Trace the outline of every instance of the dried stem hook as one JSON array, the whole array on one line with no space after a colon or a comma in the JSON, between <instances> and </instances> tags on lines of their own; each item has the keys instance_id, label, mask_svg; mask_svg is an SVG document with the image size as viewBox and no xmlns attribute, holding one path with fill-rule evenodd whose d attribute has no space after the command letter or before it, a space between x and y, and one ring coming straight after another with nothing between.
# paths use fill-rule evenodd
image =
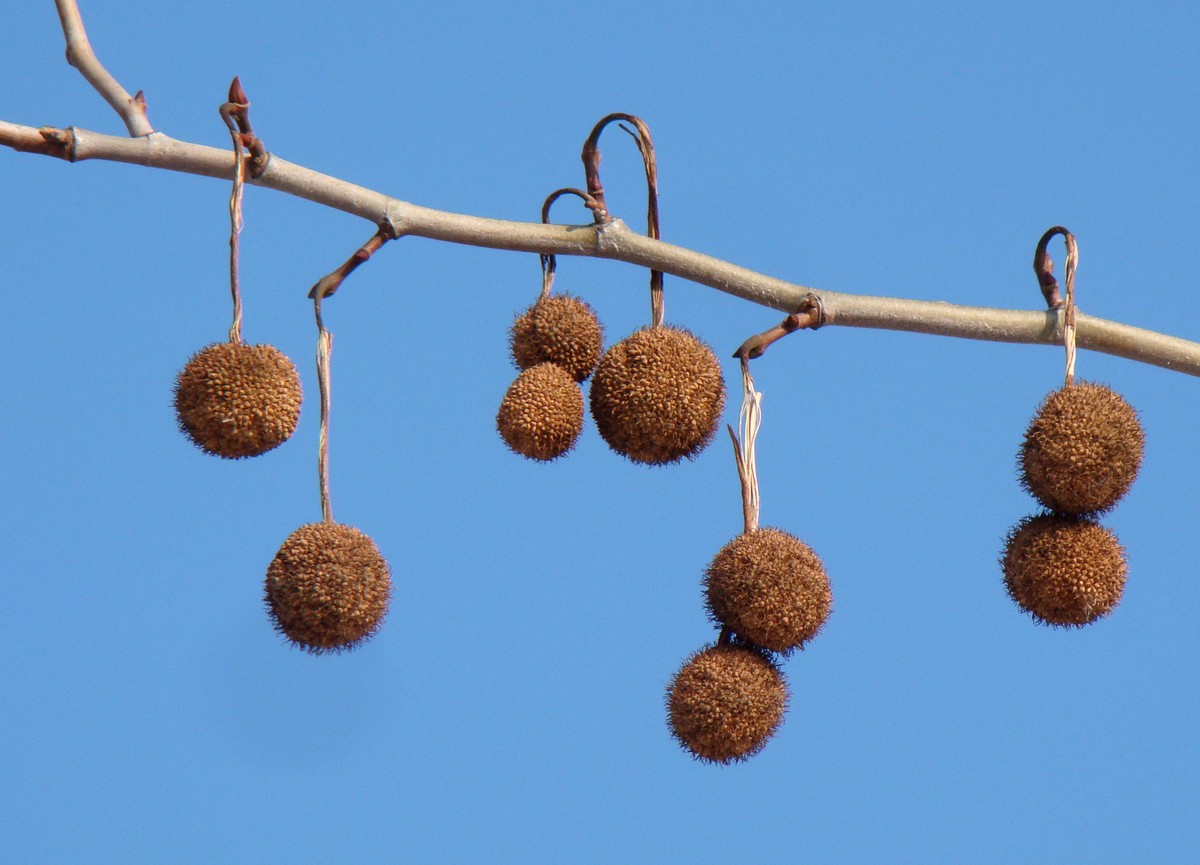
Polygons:
<instances>
[{"instance_id":1,"label":"dried stem hook","mask_svg":"<svg viewBox=\"0 0 1200 865\"><path fill-rule=\"evenodd\" d=\"M1063 334L1066 357L1065 383L1070 386L1074 381L1076 354L1076 307L1074 293L1075 276L1078 263L1078 250L1075 236L1063 226L1054 226L1045 232L1037 245L1033 265L1042 292L1050 309L1064 309ZM1064 301L1058 287L1057 281L1053 275L1054 263L1047 253L1048 242L1057 235L1063 235L1067 250L1065 269L1066 297Z\"/></svg>"},{"instance_id":2,"label":"dried stem hook","mask_svg":"<svg viewBox=\"0 0 1200 865\"><path fill-rule=\"evenodd\" d=\"M541 220L543 224L548 224L551 207L563 195L572 194L582 199L585 206L592 211L596 224L600 224L608 217L601 202L586 192L576 188L561 188L551 193L544 201L541 210ZM539 299L544 298L549 295L553 284L556 267L556 256L550 253L540 253L540 259L543 277L543 283Z\"/></svg>"},{"instance_id":3,"label":"dried stem hook","mask_svg":"<svg viewBox=\"0 0 1200 865\"><path fill-rule=\"evenodd\" d=\"M657 164L652 139L647 125L639 118L633 115L621 113L613 113L603 118L596 124L584 145L581 156L584 164L587 189L604 210L597 212L598 225L600 212L605 212L605 223L612 219L607 213L603 187L599 173L599 166L602 158L598 147L599 136L609 123L616 121L625 121L632 125L634 129L621 125L622 129L632 136L642 157L647 184L648 197L647 216L647 235L656 240L661 238L658 198ZM652 326L661 327L664 319L663 284L663 272L651 269L650 281Z\"/></svg>"}]
</instances>

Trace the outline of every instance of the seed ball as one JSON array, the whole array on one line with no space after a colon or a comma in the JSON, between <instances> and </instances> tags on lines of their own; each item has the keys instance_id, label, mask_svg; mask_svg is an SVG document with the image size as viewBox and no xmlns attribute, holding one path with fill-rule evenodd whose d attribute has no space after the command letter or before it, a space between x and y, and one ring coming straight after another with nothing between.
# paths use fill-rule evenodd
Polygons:
<instances>
[{"instance_id":1,"label":"seed ball","mask_svg":"<svg viewBox=\"0 0 1200 865\"><path fill-rule=\"evenodd\" d=\"M719 551L708 567L705 578L707 604L712 618L745 640L772 651L786 653L798 648L817 634L828 618L832 603L830 584L821 560L809 546L791 534L775 528L760 528L734 538Z\"/></svg>"},{"instance_id":2,"label":"seed ball","mask_svg":"<svg viewBox=\"0 0 1200 865\"><path fill-rule=\"evenodd\" d=\"M369 537L353 527L329 522L302 525L288 537L269 566L265 581L265 600L276 630L304 650L314 654L351 649L372 636L381 625L389 603L391 587L389 566Z\"/></svg>"},{"instance_id":3,"label":"seed ball","mask_svg":"<svg viewBox=\"0 0 1200 865\"><path fill-rule=\"evenodd\" d=\"M1092 383L1076 383L1051 392L1041 404L1026 433L1019 457L1022 485L1051 511L1075 514L1097 514L1109 510L1128 492L1138 473L1143 455L1144 433L1135 411L1121 396L1106 386Z\"/></svg>"},{"instance_id":4,"label":"seed ball","mask_svg":"<svg viewBox=\"0 0 1200 865\"><path fill-rule=\"evenodd\" d=\"M543 362L554 363L566 369L578 383L586 380L594 370L602 352L603 330L597 316L591 306L581 299L570 295L560 294L541 298L516 319L510 330L510 346L515 365L523 371Z\"/></svg>"},{"instance_id":5,"label":"seed ball","mask_svg":"<svg viewBox=\"0 0 1200 865\"><path fill-rule=\"evenodd\" d=\"M584 403L582 391L570 373L558 365L549 362L536 365L522 372L505 393L497 415L497 430L511 450L528 458L544 461L552 460L567 453L574 445L583 427Z\"/></svg>"},{"instance_id":6,"label":"seed ball","mask_svg":"<svg viewBox=\"0 0 1200 865\"><path fill-rule=\"evenodd\" d=\"M638 463L661 465L696 456L714 437L724 405L725 391L720 364L710 348L686 330L665 326L643 328L610 348L602 356L593 378L590 394L591 410L600 434L613 450Z\"/></svg>"},{"instance_id":7,"label":"seed ball","mask_svg":"<svg viewBox=\"0 0 1200 865\"><path fill-rule=\"evenodd\" d=\"M279 446L292 435L298 423L302 399L301 382L296 368L286 356L272 346L226 342L208 346L194 355L179 374L174 387L174 403L179 427L192 442L205 452L229 459L257 456Z\"/></svg>"},{"instance_id":8,"label":"seed ball","mask_svg":"<svg viewBox=\"0 0 1200 865\"><path fill-rule=\"evenodd\" d=\"M1109 614L1119 602L1126 582L1127 566L1124 549L1113 534L1090 518L1058 514L1042 514L1025 518L1012 529L1008 537L1002 563L1006 588L1013 600L1037 621L1057 626L1083 626Z\"/></svg>"},{"instance_id":9,"label":"seed ball","mask_svg":"<svg viewBox=\"0 0 1200 865\"><path fill-rule=\"evenodd\" d=\"M763 651L743 645L725 644L706 648L693 655L677 673L667 692L668 721L673 735L681 745L701 760L722 763L744 760L758 752L782 722L788 699L787 685L782 673Z\"/></svg>"}]
</instances>

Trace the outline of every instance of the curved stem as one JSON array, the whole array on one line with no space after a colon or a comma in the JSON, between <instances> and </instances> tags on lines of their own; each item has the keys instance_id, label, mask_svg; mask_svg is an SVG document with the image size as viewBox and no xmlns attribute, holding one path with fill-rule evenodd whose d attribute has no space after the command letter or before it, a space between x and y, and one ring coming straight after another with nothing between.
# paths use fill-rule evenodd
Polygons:
<instances>
[{"instance_id":1,"label":"curved stem","mask_svg":"<svg viewBox=\"0 0 1200 865\"><path fill-rule=\"evenodd\" d=\"M596 224L603 224L611 221L611 217L607 214L602 203L589 194L576 188L560 188L551 193L544 201L541 210L541 220L542 224L548 224L552 205L563 195L572 194L582 199L586 207L592 210ZM549 253L541 253L540 258L543 280L539 300L548 296L553 284L556 268L556 259L554 255Z\"/></svg>"},{"instance_id":2,"label":"curved stem","mask_svg":"<svg viewBox=\"0 0 1200 865\"><path fill-rule=\"evenodd\" d=\"M647 236L656 240L661 238L659 212L656 158L648 126L638 116L622 113L613 113L601 119L594 127L583 147L582 153L588 190L605 208L603 187L599 175L601 156L598 147L599 137L606 126L615 121L625 121L634 126L636 132L621 124L621 128L633 138L643 160L648 192L647 223ZM651 315L652 327L661 327L664 320L663 271L651 268L650 275Z\"/></svg>"},{"instance_id":3,"label":"curved stem","mask_svg":"<svg viewBox=\"0 0 1200 865\"><path fill-rule=\"evenodd\" d=\"M1078 247L1074 235L1063 226L1054 226L1043 234L1036 247L1033 265L1042 292L1050 309L1064 309L1063 332L1063 342L1066 353L1065 385L1069 386L1074 383L1077 342L1077 311L1074 292L1075 275L1078 263ZM1067 249L1065 269L1066 297L1065 302L1053 274L1054 264L1047 251L1049 241L1058 235L1062 235Z\"/></svg>"},{"instance_id":4,"label":"curved stem","mask_svg":"<svg viewBox=\"0 0 1200 865\"><path fill-rule=\"evenodd\" d=\"M1058 234L1070 234L1063 226L1054 226L1046 231L1040 239L1035 251L1033 267L1048 308L1055 309L1063 307L1063 301L1056 278L1054 276L1054 262L1048 255L1047 248L1049 241Z\"/></svg>"}]
</instances>

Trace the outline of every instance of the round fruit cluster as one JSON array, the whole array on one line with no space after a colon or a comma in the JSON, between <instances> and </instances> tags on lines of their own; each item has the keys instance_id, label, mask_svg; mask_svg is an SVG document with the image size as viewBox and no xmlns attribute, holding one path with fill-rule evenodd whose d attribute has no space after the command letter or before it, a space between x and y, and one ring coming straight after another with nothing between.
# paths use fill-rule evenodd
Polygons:
<instances>
[{"instance_id":1,"label":"round fruit cluster","mask_svg":"<svg viewBox=\"0 0 1200 865\"><path fill-rule=\"evenodd\" d=\"M570 452L583 428L584 400L580 384L588 378L596 367L602 349L603 331L595 312L585 301L571 295L561 294L541 298L517 318L510 330L510 345L513 362L522 372L505 393L497 417L497 429L508 447L522 456L541 461L550 461Z\"/></svg>"},{"instance_id":2,"label":"round fruit cluster","mask_svg":"<svg viewBox=\"0 0 1200 865\"><path fill-rule=\"evenodd\" d=\"M590 406L598 431L611 449L637 463L663 465L694 457L713 439L724 407L725 391L719 362L711 349L688 331L670 326L646 326L602 353L602 328L592 308L580 298L562 294L544 296L517 318L510 331L511 355L521 373L504 395L497 417L497 429L510 450L538 461L551 461L572 450L583 427L584 401L580 384L591 376Z\"/></svg>"},{"instance_id":3,"label":"round fruit cluster","mask_svg":"<svg viewBox=\"0 0 1200 865\"><path fill-rule=\"evenodd\" d=\"M668 720L673 736L699 760L723 763L744 760L757 753L782 723L788 701L787 682L772 652L785 656L802 647L820 631L831 612L832 600L830 583L822 562L813 550L796 536L775 528L758 528L735 537L717 553L705 574L706 603L710 617L722 627L722 638L691 656L676 675L667 692Z\"/></svg>"},{"instance_id":4,"label":"round fruit cluster","mask_svg":"<svg viewBox=\"0 0 1200 865\"><path fill-rule=\"evenodd\" d=\"M1021 520L1008 534L1002 561L1006 589L1014 601L1038 621L1057 626L1083 626L1111 613L1121 598L1126 581L1127 565L1124 550L1114 534L1098 522L1097 517L1113 508L1128 493L1139 471L1144 449L1144 433L1134 409L1116 392L1104 385L1083 382L1068 384L1048 395L1029 424L1019 455L1020 482L1047 510Z\"/></svg>"}]
</instances>

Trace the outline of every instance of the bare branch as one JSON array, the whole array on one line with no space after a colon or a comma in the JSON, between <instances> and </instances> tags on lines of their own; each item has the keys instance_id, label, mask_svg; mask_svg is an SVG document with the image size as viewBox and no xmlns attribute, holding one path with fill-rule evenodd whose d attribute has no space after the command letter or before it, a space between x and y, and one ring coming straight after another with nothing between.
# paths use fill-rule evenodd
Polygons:
<instances>
[{"instance_id":1,"label":"bare branch","mask_svg":"<svg viewBox=\"0 0 1200 865\"><path fill-rule=\"evenodd\" d=\"M51 127L36 128L17 125L0 121L0 142L19 152L28 152L54 156L71 161L67 148L74 142L68 131Z\"/></svg>"},{"instance_id":2,"label":"bare branch","mask_svg":"<svg viewBox=\"0 0 1200 865\"><path fill-rule=\"evenodd\" d=\"M1061 311L1008 310L888 297L868 296L819 290L771 277L707 255L640 235L618 220L602 225L570 226L496 220L421 207L288 162L275 155L262 176L250 182L364 218L395 237L414 236L480 247L537 253L587 256L618 260L661 271L790 314L819 306L823 313L821 325L897 330L979 340L1062 346ZM179 141L157 132L135 139L104 135L76 128L40 130L0 121L0 145L76 161L100 159L232 180L235 164L230 151ZM1200 377L1200 343L1078 313L1076 322L1078 346ZM50 150L29 146L40 139L62 142Z\"/></svg>"},{"instance_id":3,"label":"bare branch","mask_svg":"<svg viewBox=\"0 0 1200 865\"><path fill-rule=\"evenodd\" d=\"M88 39L76 0L55 0L66 42L66 57L69 64L78 69L95 90L109 103L123 120L131 136L138 137L149 135L154 131L148 120L144 96L141 91L132 97L98 60Z\"/></svg>"}]
</instances>

